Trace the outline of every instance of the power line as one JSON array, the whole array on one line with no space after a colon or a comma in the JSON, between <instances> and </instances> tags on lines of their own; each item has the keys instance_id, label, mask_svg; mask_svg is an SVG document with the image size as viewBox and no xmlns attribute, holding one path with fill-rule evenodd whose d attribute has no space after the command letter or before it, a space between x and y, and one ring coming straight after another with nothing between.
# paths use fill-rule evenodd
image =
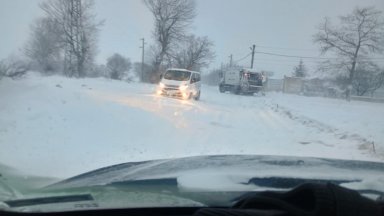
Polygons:
<instances>
[{"instance_id":1,"label":"power line","mask_svg":"<svg viewBox=\"0 0 384 216\"><path fill-rule=\"evenodd\" d=\"M276 53L259 51L255 51L254 53L262 54L267 55L281 57L288 58L292 58L307 59L307 63L311 64L317 63L321 63L321 60L330 60L341 59L338 57L322 57L308 56L292 55L288 55ZM366 57L360 57L361 61L368 61L370 60L376 62L384 62L384 57L380 58L381 57L374 57L370 58ZM278 62L285 61L295 61L286 59L282 60L275 59L263 59L255 58L256 60L263 61L270 61L280 63ZM244 60L250 56L254 52L249 52L251 53L247 53L244 57L231 62L234 64L236 64ZM266 47L264 46L256 46L259 47Z\"/></svg>"},{"instance_id":2,"label":"power line","mask_svg":"<svg viewBox=\"0 0 384 216\"><path fill-rule=\"evenodd\" d=\"M257 51L255 53L263 54L267 55L278 56L282 57L295 58L301 58L306 59L304 58L311 59L321 59L325 60L334 59L336 58L319 57L302 56L291 55L279 54L267 52L263 52Z\"/></svg>"},{"instance_id":3,"label":"power line","mask_svg":"<svg viewBox=\"0 0 384 216\"><path fill-rule=\"evenodd\" d=\"M268 49L286 50L290 50L303 51L318 51L318 49L312 49L296 48L288 48L268 46L260 46L258 45L257 47ZM363 57L363 59L372 60L384 60L384 57ZM301 57L304 58L310 58L319 59L323 59L325 58L317 57ZM329 59L337 59L336 57L334 58L326 58ZM282 54L277 54L280 55L284 55Z\"/></svg>"},{"instance_id":4,"label":"power line","mask_svg":"<svg viewBox=\"0 0 384 216\"><path fill-rule=\"evenodd\" d=\"M289 55L281 54L266 52L255 51L255 53L263 54L268 55L284 57L293 58L311 59L320 59L325 60L338 59L340 58L332 57L319 57L307 56L303 56ZM362 59L373 60L384 60L384 58L364 58Z\"/></svg>"},{"instance_id":5,"label":"power line","mask_svg":"<svg viewBox=\"0 0 384 216\"><path fill-rule=\"evenodd\" d=\"M247 54L243 57L239 59L234 61L236 63L237 63L245 59L251 55L253 53L251 52Z\"/></svg>"},{"instance_id":6,"label":"power line","mask_svg":"<svg viewBox=\"0 0 384 216\"><path fill-rule=\"evenodd\" d=\"M279 47L263 46L259 46L258 44L258 47L262 48L271 49L286 50L290 50L305 51L318 51L318 49L311 49L295 48L287 48Z\"/></svg>"},{"instance_id":7,"label":"power line","mask_svg":"<svg viewBox=\"0 0 384 216\"><path fill-rule=\"evenodd\" d=\"M273 62L271 63L277 62L277 63L281 62L290 63L297 63L300 61L293 59L268 59L260 58L256 58L254 59L258 62L262 61L263 62ZM323 62L319 60L315 60L311 59L312 60L307 60L306 59L305 64L315 64Z\"/></svg>"}]
</instances>

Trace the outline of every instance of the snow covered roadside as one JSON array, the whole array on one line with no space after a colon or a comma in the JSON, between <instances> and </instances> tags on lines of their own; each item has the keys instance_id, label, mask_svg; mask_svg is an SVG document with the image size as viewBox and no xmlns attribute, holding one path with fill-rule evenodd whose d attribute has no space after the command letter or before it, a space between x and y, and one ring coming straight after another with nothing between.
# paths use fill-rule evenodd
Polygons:
<instances>
[{"instance_id":1,"label":"snow covered roadside","mask_svg":"<svg viewBox=\"0 0 384 216\"><path fill-rule=\"evenodd\" d=\"M375 155L384 160L384 104L359 101L354 101L348 102L344 100L316 97L307 97L295 95L287 95L279 93L270 93L268 98L271 98L271 107L275 110L306 125L317 127L321 130L326 130L333 133L341 139L352 139L360 142L359 148L363 150L368 150Z\"/></svg>"},{"instance_id":2,"label":"snow covered roadside","mask_svg":"<svg viewBox=\"0 0 384 216\"><path fill-rule=\"evenodd\" d=\"M17 80L4 79L0 81L0 162L32 174L59 177L67 177L105 166L124 162L201 155L224 154L244 154L306 156L348 159L382 161L384 139L382 133L384 122L382 116L384 105L359 102L341 102L340 108L335 109L335 99L311 98L291 95L269 94L265 97L253 97L219 93L217 88L204 86L201 101L186 101L156 96L154 85L131 83L102 79L69 79L57 76L45 77L30 72L27 77ZM369 147L362 148L361 138L375 141L377 154L373 154ZM344 110L353 110L365 116L361 118ZM311 118L313 123L302 123ZM331 120L325 119L328 115L332 116ZM365 117L371 114L377 118Z\"/></svg>"}]
</instances>

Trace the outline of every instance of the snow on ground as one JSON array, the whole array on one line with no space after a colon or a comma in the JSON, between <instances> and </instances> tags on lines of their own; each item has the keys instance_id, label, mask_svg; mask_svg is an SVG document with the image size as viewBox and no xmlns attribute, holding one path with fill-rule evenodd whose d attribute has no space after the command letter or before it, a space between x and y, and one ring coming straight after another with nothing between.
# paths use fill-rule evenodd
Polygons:
<instances>
[{"instance_id":1,"label":"snow on ground","mask_svg":"<svg viewBox=\"0 0 384 216\"><path fill-rule=\"evenodd\" d=\"M279 107L282 112L305 124L319 127L319 129L327 130L334 133L340 137L340 139L352 138L361 140L361 148L372 148L372 142L376 143L380 149L384 146L384 115L383 104L357 101L348 102L344 100L324 98L306 98L304 101L302 96L294 95L287 97L283 94L269 94L271 101L276 108ZM364 145L366 144L370 144L370 146Z\"/></svg>"},{"instance_id":2,"label":"snow on ground","mask_svg":"<svg viewBox=\"0 0 384 216\"><path fill-rule=\"evenodd\" d=\"M104 79L69 79L57 76L44 77L31 72L24 78L17 80L4 79L0 81L0 162L32 174L59 177L67 177L105 166L124 162L200 155L223 154L244 154L306 156L379 161L384 161L384 104L361 102L347 102L339 100L272 93L265 96L243 96L219 93L216 87L203 86L201 101L187 101L156 96L154 85L116 81ZM376 153L371 148L374 141Z\"/></svg>"}]
</instances>

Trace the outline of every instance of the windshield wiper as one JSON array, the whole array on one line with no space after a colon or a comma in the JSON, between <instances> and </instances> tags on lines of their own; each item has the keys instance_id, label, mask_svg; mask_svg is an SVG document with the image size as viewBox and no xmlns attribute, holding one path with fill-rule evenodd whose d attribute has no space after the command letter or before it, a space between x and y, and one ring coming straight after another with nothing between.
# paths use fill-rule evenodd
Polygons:
<instances>
[{"instance_id":1,"label":"windshield wiper","mask_svg":"<svg viewBox=\"0 0 384 216\"><path fill-rule=\"evenodd\" d=\"M95 199L89 194L83 194L81 195L70 195L62 196L44 197L40 198L22 199L14 200L2 201L5 203L10 207L12 208L16 207L20 207L36 205L48 204L57 203L76 202L83 201L92 201Z\"/></svg>"},{"instance_id":2,"label":"windshield wiper","mask_svg":"<svg viewBox=\"0 0 384 216\"><path fill-rule=\"evenodd\" d=\"M12 198L16 198L21 196L20 192L18 191L7 183L2 179L1 178L2 176L0 175L0 189L3 189L1 190L0 191L0 195L4 196L8 196L7 197L6 199L10 199L12 196Z\"/></svg>"},{"instance_id":3,"label":"windshield wiper","mask_svg":"<svg viewBox=\"0 0 384 216\"><path fill-rule=\"evenodd\" d=\"M329 180L301 178L278 177L277 177L256 177L249 179L248 183L244 183L242 184L248 185L252 184L256 185L260 187L265 187L283 189L289 189L305 183L315 183L320 184L331 183L339 185L345 183L361 182L361 180Z\"/></svg>"}]
</instances>

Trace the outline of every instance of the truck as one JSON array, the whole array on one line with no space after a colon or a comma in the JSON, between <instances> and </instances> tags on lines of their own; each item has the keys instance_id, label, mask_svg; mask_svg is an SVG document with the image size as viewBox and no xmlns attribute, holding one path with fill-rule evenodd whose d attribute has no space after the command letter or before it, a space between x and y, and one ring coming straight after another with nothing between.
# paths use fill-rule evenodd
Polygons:
<instances>
[{"instance_id":1,"label":"truck","mask_svg":"<svg viewBox=\"0 0 384 216\"><path fill-rule=\"evenodd\" d=\"M242 68L230 68L226 70L221 74L221 80L219 86L219 90L222 94L227 91L231 92L235 94L247 94L252 95L252 94L261 92L265 96L264 87L267 79L266 74L262 72L258 72L254 69Z\"/></svg>"}]
</instances>

